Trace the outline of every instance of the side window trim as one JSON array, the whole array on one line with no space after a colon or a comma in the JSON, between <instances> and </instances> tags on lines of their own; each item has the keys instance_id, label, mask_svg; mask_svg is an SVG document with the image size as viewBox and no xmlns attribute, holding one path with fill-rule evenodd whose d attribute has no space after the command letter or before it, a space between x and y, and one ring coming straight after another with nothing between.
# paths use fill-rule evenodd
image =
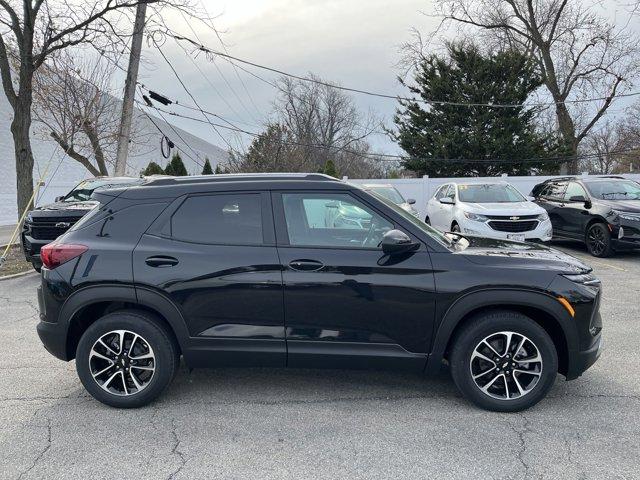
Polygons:
<instances>
[{"instance_id":1,"label":"side window trim","mask_svg":"<svg viewBox=\"0 0 640 480\"><path fill-rule=\"evenodd\" d=\"M282 194L308 194L312 193L319 194L338 194L347 195L353 198L357 202L361 203L391 224L394 228L398 228L397 222L391 219L385 214L381 212L375 207L350 191L346 190L284 190L271 192L273 207L273 213L275 222L276 246L286 246L294 248L315 249L330 249L361 250L378 251L380 248L368 247L334 246L312 245L293 245L290 243L283 203Z\"/></svg>"}]
</instances>

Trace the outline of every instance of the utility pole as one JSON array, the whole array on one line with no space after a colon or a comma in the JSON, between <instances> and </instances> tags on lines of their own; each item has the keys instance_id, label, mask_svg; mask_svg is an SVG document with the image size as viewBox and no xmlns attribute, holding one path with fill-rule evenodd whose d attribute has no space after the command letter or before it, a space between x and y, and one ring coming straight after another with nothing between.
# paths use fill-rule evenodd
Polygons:
<instances>
[{"instance_id":1,"label":"utility pole","mask_svg":"<svg viewBox=\"0 0 640 480\"><path fill-rule=\"evenodd\" d=\"M122 176L125 174L127 161L132 119L134 99L139 67L146 14L147 1L145 0L137 5L128 69L125 83L121 122L119 127L116 162L114 176Z\"/></svg>"}]
</instances>

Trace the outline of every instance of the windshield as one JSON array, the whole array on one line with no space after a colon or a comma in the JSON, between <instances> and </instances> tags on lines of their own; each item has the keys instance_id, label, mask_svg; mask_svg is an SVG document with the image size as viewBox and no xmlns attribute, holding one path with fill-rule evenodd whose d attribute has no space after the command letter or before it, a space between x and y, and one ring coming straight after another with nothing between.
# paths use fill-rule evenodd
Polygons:
<instances>
[{"instance_id":1,"label":"windshield","mask_svg":"<svg viewBox=\"0 0 640 480\"><path fill-rule=\"evenodd\" d=\"M114 179L104 178L106 179L86 180L77 185L77 186L62 199L63 202L88 201L95 190L114 188L124 185L127 185L137 183L141 183L142 179L134 179L114 181Z\"/></svg>"},{"instance_id":2,"label":"windshield","mask_svg":"<svg viewBox=\"0 0 640 480\"><path fill-rule=\"evenodd\" d=\"M461 202L478 203L504 203L523 202L528 201L520 192L510 185L506 184L470 184L468 185L458 185L458 196Z\"/></svg>"},{"instance_id":3,"label":"windshield","mask_svg":"<svg viewBox=\"0 0 640 480\"><path fill-rule=\"evenodd\" d=\"M388 186L373 186L368 189L384 197L392 202L396 204L401 204L405 203L405 199L402 196L394 187Z\"/></svg>"},{"instance_id":4,"label":"windshield","mask_svg":"<svg viewBox=\"0 0 640 480\"><path fill-rule=\"evenodd\" d=\"M397 213L440 243L447 247L451 247L454 243L449 237L420 220L410 213L400 207L394 202L386 197L374 191L370 191L370 193L382 201Z\"/></svg>"},{"instance_id":5,"label":"windshield","mask_svg":"<svg viewBox=\"0 0 640 480\"><path fill-rule=\"evenodd\" d=\"M629 180L606 180L608 181L584 182L591 195L599 199L610 200L640 200L640 184Z\"/></svg>"}]
</instances>

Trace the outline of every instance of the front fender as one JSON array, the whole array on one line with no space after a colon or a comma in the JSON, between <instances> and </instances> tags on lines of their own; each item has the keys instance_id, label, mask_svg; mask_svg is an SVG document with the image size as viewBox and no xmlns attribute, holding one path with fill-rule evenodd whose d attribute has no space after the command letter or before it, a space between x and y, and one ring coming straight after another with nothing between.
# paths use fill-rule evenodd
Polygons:
<instances>
[{"instance_id":1,"label":"front fender","mask_svg":"<svg viewBox=\"0 0 640 480\"><path fill-rule=\"evenodd\" d=\"M514 288L488 288L467 293L456 299L447 310L435 333L431 351L426 367L426 372L430 374L439 373L448 344L456 328L466 316L484 308L491 307L499 308L522 307L534 308L543 311L554 319L562 331L567 342L567 351L577 350L579 342L576 329L572 323L572 318L560 303L551 294L539 291Z\"/></svg>"}]
</instances>

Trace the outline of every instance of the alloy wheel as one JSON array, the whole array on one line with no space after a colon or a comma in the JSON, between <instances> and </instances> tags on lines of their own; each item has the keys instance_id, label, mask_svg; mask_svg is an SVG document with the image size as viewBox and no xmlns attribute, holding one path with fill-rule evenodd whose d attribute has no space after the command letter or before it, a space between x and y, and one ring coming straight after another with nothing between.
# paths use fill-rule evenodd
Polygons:
<instances>
[{"instance_id":1,"label":"alloy wheel","mask_svg":"<svg viewBox=\"0 0 640 480\"><path fill-rule=\"evenodd\" d=\"M503 400L512 400L519 399L533 390L541 377L543 365L541 354L534 342L527 337L519 333L510 331L501 331L488 336L478 343L473 352L469 363L471 375L476 386L485 394L493 398Z\"/></svg>"},{"instance_id":2,"label":"alloy wheel","mask_svg":"<svg viewBox=\"0 0 640 480\"><path fill-rule=\"evenodd\" d=\"M155 373L156 361L153 350L147 341L142 336L128 330L113 330L101 336L93 345L89 355L89 370L95 382L104 390L114 395L125 396L137 394L149 385Z\"/></svg>"},{"instance_id":3,"label":"alloy wheel","mask_svg":"<svg viewBox=\"0 0 640 480\"><path fill-rule=\"evenodd\" d=\"M595 255L601 255L605 251L606 247L606 243L605 232L601 228L597 227L593 227L589 230L588 237L588 241L591 252Z\"/></svg>"}]
</instances>

